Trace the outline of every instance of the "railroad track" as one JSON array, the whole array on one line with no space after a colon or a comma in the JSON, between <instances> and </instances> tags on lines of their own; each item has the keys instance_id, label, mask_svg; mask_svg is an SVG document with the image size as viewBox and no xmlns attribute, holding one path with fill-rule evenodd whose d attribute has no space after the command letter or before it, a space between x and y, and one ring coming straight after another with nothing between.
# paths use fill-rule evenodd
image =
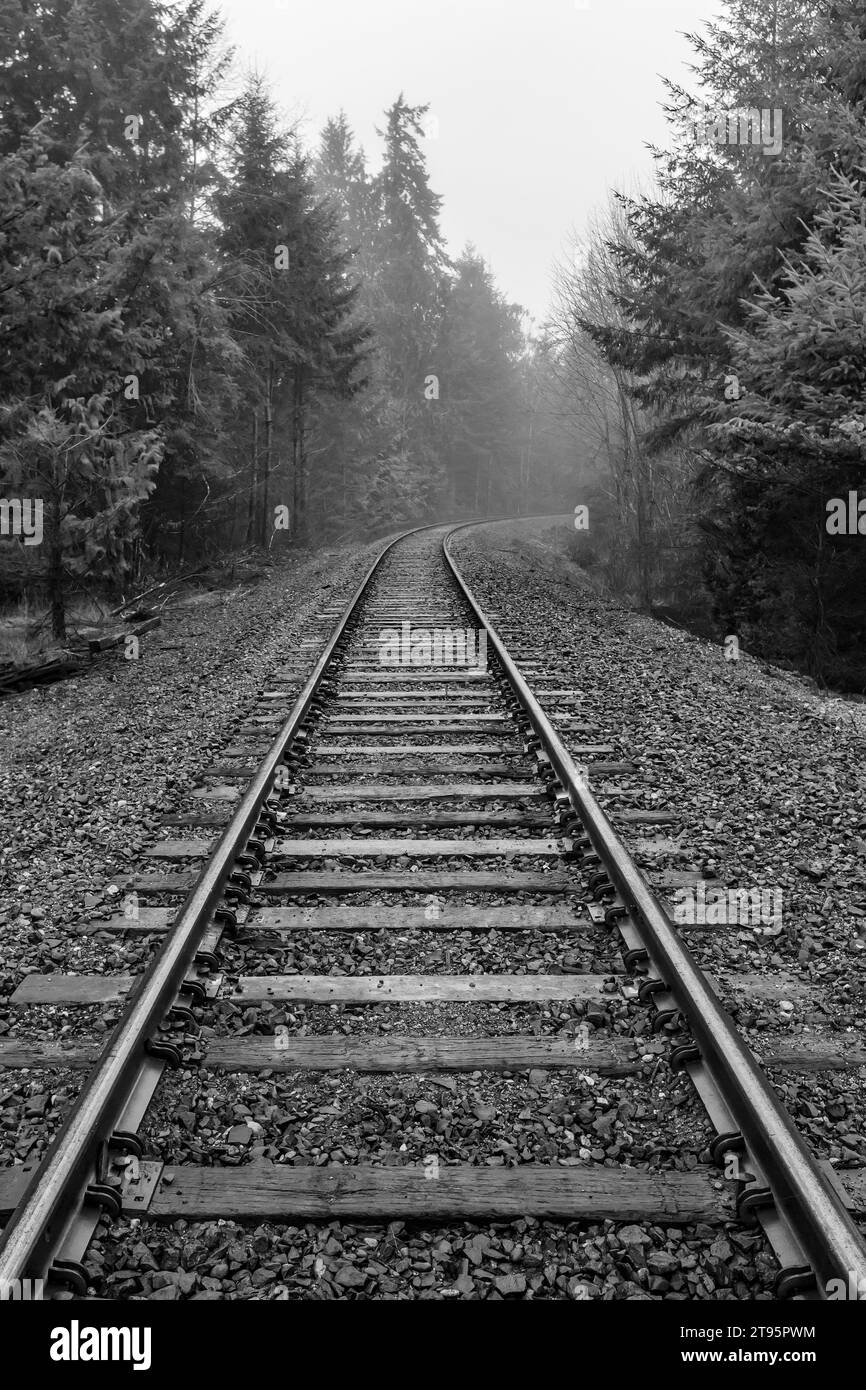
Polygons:
<instances>
[{"instance_id":1,"label":"railroad track","mask_svg":"<svg viewBox=\"0 0 866 1390\"><path fill-rule=\"evenodd\" d=\"M0 1065L8 1069L65 1067L85 1073L78 1097L42 1164L0 1172L0 1212L9 1218L0 1245L0 1283L37 1277L84 1296L94 1282L85 1257L97 1230L103 1250L129 1216L145 1221L396 1222L474 1229L479 1222L563 1225L625 1223L763 1234L779 1264L776 1296L821 1297L831 1279L866 1279L866 1250L855 1219L866 1199L855 1173L846 1183L814 1160L665 907L665 896L691 876L640 870L618 835L671 822L676 812L622 807L611 794L608 818L588 786L611 789L629 762L600 732L544 641L511 656L497 630L500 614L482 614L448 549L448 528L427 528L387 546L343 613L321 613L322 628L275 675L217 766L205 770L190 812L170 818L143 871L122 884L124 911L93 928L154 945L143 977L48 974L25 977L12 999L18 1007L123 1008L106 1045L0 1039ZM197 1070L206 1077L276 1076L289 1093L321 1077L370 1076L375 1086L352 1099L377 1161L344 1139L306 1146L286 1118L242 1116L237 1126L196 1139L199 1162L179 1161L170 1121L181 1112L178 1085ZM638 1113L661 1064L681 1073L700 1099L709 1163L678 1165L676 1135L634 1164L615 1135ZM568 1268L513 1256L504 1274L483 1276L500 1295L596 1297L601 1289L592 1255ZM636 1275L635 1293L706 1296L679 1273L653 1261ZM470 1152L454 1143L450 1097L468 1076L474 1086ZM769 1059L778 1067L833 1067L833 1053L775 1046ZM505 1116L540 1117L537 1140L518 1146L494 1124L498 1105ZM464 1258L446 1292L457 1296L475 1289ZM616 1109L611 1080L635 1085L637 1102ZM408 1082L446 1098L398 1105ZM364 1266L349 1262L344 1288L364 1291ZM755 983L728 979L723 991L734 998ZM316 1296L313 1275L295 1284L297 1296ZM345 1119L345 1097L328 1109L337 1127ZM158 1137L148 1116L167 1121ZM389 968L372 973L369 955Z\"/></svg>"}]
</instances>

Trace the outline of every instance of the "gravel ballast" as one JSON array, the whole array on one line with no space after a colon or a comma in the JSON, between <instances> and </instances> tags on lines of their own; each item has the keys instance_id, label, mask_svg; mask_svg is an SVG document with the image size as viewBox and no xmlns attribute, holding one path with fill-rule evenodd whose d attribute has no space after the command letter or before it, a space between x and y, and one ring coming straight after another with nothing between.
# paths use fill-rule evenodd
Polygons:
<instances>
[{"instance_id":1,"label":"gravel ballast","mask_svg":"<svg viewBox=\"0 0 866 1390\"><path fill-rule=\"evenodd\" d=\"M567 937L541 931L309 931L224 944L222 998L196 1010L205 1046L164 1077L141 1130L148 1158L213 1167L466 1164L484 1166L630 1167L677 1174L708 1165L712 1129L687 1077L669 1069L667 1039L649 1034L650 1011L635 1001L612 935L588 925ZM502 613L500 629L514 656L529 648L577 694L569 713L598 730L564 739L609 744L634 768L592 788L609 808L675 809L671 827L624 825L618 831L646 869L695 870L723 885L780 889L785 906L779 930L727 928L690 933L689 945L716 978L785 974L810 987L804 998L731 997L728 1003L753 1045L814 1034L861 1043L866 884L860 736L852 726L826 722L805 686L744 659L733 668L715 648L600 597L559 555L543 527L490 527L460 534L453 549L479 600ZM174 610L139 662L107 661L85 678L35 691L0 705L0 726L14 751L0 774L12 826L1 863L0 1033L34 1040L99 1038L122 1007L12 1009L7 998L26 973L139 973L162 938L81 931L118 912L123 874L198 869L201 860L159 862L144 855L159 839L214 838L219 830L165 827L163 817L192 810L204 768L228 763L225 753L273 672L292 660L303 671L333 623L315 615L344 603L382 543L295 562L255 590L218 595L199 610ZM708 1226L526 1219L520 1221L279 1223L102 1221L85 1259L91 1295L113 1299L198 1300L367 1299L769 1299L777 1267L761 1235L723 1220ZM559 1071L390 1074L219 1071L207 1066L206 1041L288 1031L297 1038L419 1035L571 1037L588 1029L633 1042L636 1065L626 1077ZM605 976L601 1004L534 1004L234 1004L227 998L241 976L590 973ZM866 1160L866 1070L777 1073L779 1091L817 1154L844 1169ZM81 1084L83 1072L7 1072L0 1093L4 1164L38 1159ZM479 861L488 870L548 872L558 860L512 853ZM353 906L429 906L431 896L380 892L351 894ZM379 780L361 754L333 759L332 782ZM361 870L363 858L291 859L292 868ZM448 906L497 906L506 896L461 891ZM465 826L447 837L520 837L521 831ZM492 756L534 781L532 759L511 751ZM376 862L382 871L410 871L417 859L393 854ZM456 855L416 865L460 871L468 862ZM279 835L322 840L341 832L317 827ZM269 744L263 728L250 743L252 764ZM298 907L334 906L335 898L294 897ZM387 829L385 839L416 838L419 832ZM316 804L351 816L349 802ZM586 892L576 866L574 906ZM289 866L271 859L265 877ZM302 679L281 677L293 693Z\"/></svg>"}]
</instances>

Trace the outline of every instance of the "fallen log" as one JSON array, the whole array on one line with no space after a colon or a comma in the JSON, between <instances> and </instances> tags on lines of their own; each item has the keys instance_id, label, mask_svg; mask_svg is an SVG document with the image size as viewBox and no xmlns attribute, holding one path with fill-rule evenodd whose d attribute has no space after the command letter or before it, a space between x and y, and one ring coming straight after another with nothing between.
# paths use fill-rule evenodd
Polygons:
<instances>
[{"instance_id":1,"label":"fallen log","mask_svg":"<svg viewBox=\"0 0 866 1390\"><path fill-rule=\"evenodd\" d=\"M120 629L101 637L88 639L88 646L91 653L95 654L119 646L130 636L138 637L151 630L161 625L161 617L151 617L132 626Z\"/></svg>"},{"instance_id":2,"label":"fallen log","mask_svg":"<svg viewBox=\"0 0 866 1390\"><path fill-rule=\"evenodd\" d=\"M0 673L0 695L10 693L29 685L53 682L81 672L84 668L81 663L73 660L56 659L51 661L15 667Z\"/></svg>"}]
</instances>

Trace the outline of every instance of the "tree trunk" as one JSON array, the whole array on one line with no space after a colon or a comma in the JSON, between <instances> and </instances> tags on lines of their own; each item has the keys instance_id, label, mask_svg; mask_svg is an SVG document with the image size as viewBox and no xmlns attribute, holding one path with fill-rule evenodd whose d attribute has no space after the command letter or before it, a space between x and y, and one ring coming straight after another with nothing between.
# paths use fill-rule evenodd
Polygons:
<instances>
[{"instance_id":1,"label":"tree trunk","mask_svg":"<svg viewBox=\"0 0 866 1390\"><path fill-rule=\"evenodd\" d=\"M639 456L636 460L636 493L639 599L642 608L649 610L651 597L650 586L648 550L649 543L645 469L642 461Z\"/></svg>"},{"instance_id":2,"label":"tree trunk","mask_svg":"<svg viewBox=\"0 0 866 1390\"><path fill-rule=\"evenodd\" d=\"M186 479L182 475L180 485L181 496L180 505L179 536L177 562L179 566L183 565L185 549L186 505Z\"/></svg>"},{"instance_id":3,"label":"tree trunk","mask_svg":"<svg viewBox=\"0 0 866 1390\"><path fill-rule=\"evenodd\" d=\"M296 367L293 373L292 392L291 437L292 461L292 501L290 523L290 534L296 539L299 533L301 498L300 467L300 428L301 398L300 367Z\"/></svg>"},{"instance_id":4,"label":"tree trunk","mask_svg":"<svg viewBox=\"0 0 866 1390\"><path fill-rule=\"evenodd\" d=\"M46 574L50 607L53 637L59 641L66 641L65 612L63 585L62 544L61 536L62 496L55 468L55 477L49 508L48 566Z\"/></svg>"},{"instance_id":5,"label":"tree trunk","mask_svg":"<svg viewBox=\"0 0 866 1390\"><path fill-rule=\"evenodd\" d=\"M307 503L307 462L306 439L306 408L305 375L302 367L300 375L299 432L299 476L300 490L299 535L301 540L306 541L308 528Z\"/></svg>"},{"instance_id":6,"label":"tree trunk","mask_svg":"<svg viewBox=\"0 0 866 1390\"><path fill-rule=\"evenodd\" d=\"M255 502L257 478L258 444L258 414L254 411L253 420L253 430L252 451L250 465L250 477L246 544L252 544L255 538Z\"/></svg>"},{"instance_id":7,"label":"tree trunk","mask_svg":"<svg viewBox=\"0 0 866 1390\"><path fill-rule=\"evenodd\" d=\"M530 493L533 446L533 432L535 408L534 401L530 409L525 471L525 480L522 479L522 494L520 506L521 513L528 510Z\"/></svg>"},{"instance_id":8,"label":"tree trunk","mask_svg":"<svg viewBox=\"0 0 866 1390\"><path fill-rule=\"evenodd\" d=\"M269 482L271 468L272 442L272 422L273 370L272 364L268 369L267 392L265 407L265 449L262 488L261 543L263 547L267 547L268 539Z\"/></svg>"},{"instance_id":9,"label":"tree trunk","mask_svg":"<svg viewBox=\"0 0 866 1390\"><path fill-rule=\"evenodd\" d=\"M306 534L306 500L305 477L306 456L305 445L305 382L303 365L299 365L295 370L293 384L292 439L293 469L292 535L302 541Z\"/></svg>"}]
</instances>

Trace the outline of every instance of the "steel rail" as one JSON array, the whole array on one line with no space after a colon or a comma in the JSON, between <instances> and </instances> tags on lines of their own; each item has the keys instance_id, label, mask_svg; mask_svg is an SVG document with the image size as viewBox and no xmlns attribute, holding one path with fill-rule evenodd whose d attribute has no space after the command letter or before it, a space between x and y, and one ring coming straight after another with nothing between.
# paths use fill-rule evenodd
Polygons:
<instances>
[{"instance_id":1,"label":"steel rail","mask_svg":"<svg viewBox=\"0 0 866 1390\"><path fill-rule=\"evenodd\" d=\"M147 1055L146 1046L175 1000L231 874L259 818L284 754L300 729L336 649L373 576L387 554L401 540L429 527L416 527L394 538L379 552L347 604L309 678L172 924L167 938L139 982L67 1118L41 1164L37 1167L0 1239L0 1289L23 1278L45 1278L96 1176L99 1145L113 1133Z\"/></svg>"},{"instance_id":2,"label":"steel rail","mask_svg":"<svg viewBox=\"0 0 866 1390\"><path fill-rule=\"evenodd\" d=\"M816 1162L728 1013L591 792L587 789L575 763L508 652L503 641L464 578L448 547L453 536L474 523L454 527L443 540L443 552L456 580L481 625L509 683L540 740L620 898L641 933L655 968L689 1025L703 1061L730 1110L753 1156L764 1168L777 1211L812 1265L819 1297L827 1298L829 1281L842 1278L846 1287L866 1287L866 1245L829 1179Z\"/></svg>"}]
</instances>

